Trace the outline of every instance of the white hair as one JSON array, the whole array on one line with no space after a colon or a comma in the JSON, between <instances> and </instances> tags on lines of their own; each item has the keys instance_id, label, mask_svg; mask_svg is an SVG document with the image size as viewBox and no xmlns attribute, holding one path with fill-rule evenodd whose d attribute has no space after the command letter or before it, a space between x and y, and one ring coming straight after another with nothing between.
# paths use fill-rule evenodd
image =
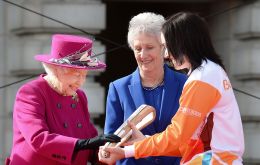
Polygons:
<instances>
[{"instance_id":1,"label":"white hair","mask_svg":"<svg viewBox=\"0 0 260 165\"><path fill-rule=\"evenodd\" d=\"M129 23L128 34L127 39L128 37L128 44L133 50L133 43L134 39L138 34L142 33L146 33L152 35L154 35L160 38L160 36L162 25L165 21L165 19L162 15L153 13L151 12L145 12L137 15L132 18Z\"/></svg>"},{"instance_id":2,"label":"white hair","mask_svg":"<svg viewBox=\"0 0 260 165\"><path fill-rule=\"evenodd\" d=\"M45 71L48 75L55 75L55 70L54 66L49 64L45 63L42 62L42 65Z\"/></svg>"},{"instance_id":3,"label":"white hair","mask_svg":"<svg viewBox=\"0 0 260 165\"><path fill-rule=\"evenodd\" d=\"M42 62L43 67L45 71L48 75L55 76L55 77L59 76L58 74L58 70L63 73L68 73L70 69L71 70L74 68L68 68L60 66L58 66Z\"/></svg>"},{"instance_id":4,"label":"white hair","mask_svg":"<svg viewBox=\"0 0 260 165\"><path fill-rule=\"evenodd\" d=\"M58 81L58 77L64 75L62 74L67 73L69 72L69 68L64 67L60 66L58 66L42 62L43 67L48 76L52 78L50 79L56 80L54 81Z\"/></svg>"},{"instance_id":5,"label":"white hair","mask_svg":"<svg viewBox=\"0 0 260 165\"><path fill-rule=\"evenodd\" d=\"M63 74L67 73L72 69L64 67L50 64L42 62L43 67L49 78L49 79L54 86L59 89L62 89L62 84L65 83L60 81L60 77L64 75Z\"/></svg>"}]
</instances>

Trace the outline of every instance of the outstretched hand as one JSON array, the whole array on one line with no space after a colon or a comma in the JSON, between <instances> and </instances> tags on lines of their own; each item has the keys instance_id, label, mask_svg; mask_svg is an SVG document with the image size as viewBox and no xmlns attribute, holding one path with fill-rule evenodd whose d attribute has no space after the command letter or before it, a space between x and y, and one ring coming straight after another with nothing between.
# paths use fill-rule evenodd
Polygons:
<instances>
[{"instance_id":1,"label":"outstretched hand","mask_svg":"<svg viewBox=\"0 0 260 165\"><path fill-rule=\"evenodd\" d=\"M100 135L96 137L89 139L88 146L90 148L98 148L98 147L103 145L107 142L109 142L113 143L120 142L121 138L116 135L112 134L103 134L105 135Z\"/></svg>"},{"instance_id":2,"label":"outstretched hand","mask_svg":"<svg viewBox=\"0 0 260 165\"><path fill-rule=\"evenodd\" d=\"M99 156L99 161L103 163L105 163L109 165L114 165L118 159L119 160L125 158L125 154L123 149L119 147L107 147L101 146L99 149L98 158ZM104 156L104 153L109 153L109 156Z\"/></svg>"},{"instance_id":3,"label":"outstretched hand","mask_svg":"<svg viewBox=\"0 0 260 165\"><path fill-rule=\"evenodd\" d=\"M99 160L100 162L105 163L109 165L114 165L118 159L119 160L125 158L125 153L123 149L119 147L109 147L101 146L99 149L99 154L98 152ZM142 133L143 132L139 131L135 125L129 121L127 123L130 128L131 128L132 134L130 139L122 144L124 146L131 145L135 142L140 141L146 138Z\"/></svg>"},{"instance_id":4,"label":"outstretched hand","mask_svg":"<svg viewBox=\"0 0 260 165\"><path fill-rule=\"evenodd\" d=\"M77 141L75 149L76 151L79 150L90 149L94 149L98 148L98 147L103 145L107 142L115 143L120 142L121 138L116 135L112 134L103 134L105 135L100 135L90 139L81 139Z\"/></svg>"},{"instance_id":5,"label":"outstretched hand","mask_svg":"<svg viewBox=\"0 0 260 165\"><path fill-rule=\"evenodd\" d=\"M132 129L132 133L131 138L124 143L123 146L126 146L131 145L135 142L141 141L142 140L146 138L142 133L143 132L139 131L135 125L129 121L127 123L130 128Z\"/></svg>"}]
</instances>

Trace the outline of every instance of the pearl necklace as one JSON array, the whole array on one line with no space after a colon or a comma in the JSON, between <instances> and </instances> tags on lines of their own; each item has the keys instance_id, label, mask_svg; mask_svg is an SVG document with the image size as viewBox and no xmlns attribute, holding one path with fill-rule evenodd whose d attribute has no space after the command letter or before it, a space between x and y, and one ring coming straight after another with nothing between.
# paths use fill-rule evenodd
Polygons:
<instances>
[{"instance_id":1,"label":"pearl necklace","mask_svg":"<svg viewBox=\"0 0 260 165\"><path fill-rule=\"evenodd\" d=\"M151 91L163 85L164 84L164 80L163 79L160 83L155 85L151 87L146 87L142 86L144 90Z\"/></svg>"}]
</instances>

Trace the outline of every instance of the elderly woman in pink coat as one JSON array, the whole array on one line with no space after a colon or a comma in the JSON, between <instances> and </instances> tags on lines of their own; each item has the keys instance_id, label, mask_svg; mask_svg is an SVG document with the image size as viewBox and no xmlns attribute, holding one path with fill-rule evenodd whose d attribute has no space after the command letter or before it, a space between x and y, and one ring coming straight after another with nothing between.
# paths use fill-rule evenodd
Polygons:
<instances>
[{"instance_id":1,"label":"elderly woman in pink coat","mask_svg":"<svg viewBox=\"0 0 260 165\"><path fill-rule=\"evenodd\" d=\"M98 60L91 58L92 40L78 36L57 34L52 37L52 48L50 56L44 54L35 56L36 60L41 61L47 74L42 74L36 79L23 85L19 90L16 97L13 114L13 144L10 158L6 159L6 164L13 165L61 165L66 164L81 165L85 165L89 162L94 162L97 148L107 142L117 142L121 140L118 136L111 134L97 136L97 131L94 126L90 121L87 98L83 91L79 89L85 81L88 70L103 69L106 65Z\"/></svg>"}]
</instances>

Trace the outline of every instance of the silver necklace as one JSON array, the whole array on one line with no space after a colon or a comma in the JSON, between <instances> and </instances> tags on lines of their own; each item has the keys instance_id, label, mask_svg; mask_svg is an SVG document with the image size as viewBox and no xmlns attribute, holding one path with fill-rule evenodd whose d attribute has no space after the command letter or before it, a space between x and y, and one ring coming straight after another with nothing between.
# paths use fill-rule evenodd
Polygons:
<instances>
[{"instance_id":1,"label":"silver necklace","mask_svg":"<svg viewBox=\"0 0 260 165\"><path fill-rule=\"evenodd\" d=\"M151 91L163 85L164 83L164 79L163 81L158 84L157 84L152 87L146 87L142 86L144 90Z\"/></svg>"}]
</instances>

